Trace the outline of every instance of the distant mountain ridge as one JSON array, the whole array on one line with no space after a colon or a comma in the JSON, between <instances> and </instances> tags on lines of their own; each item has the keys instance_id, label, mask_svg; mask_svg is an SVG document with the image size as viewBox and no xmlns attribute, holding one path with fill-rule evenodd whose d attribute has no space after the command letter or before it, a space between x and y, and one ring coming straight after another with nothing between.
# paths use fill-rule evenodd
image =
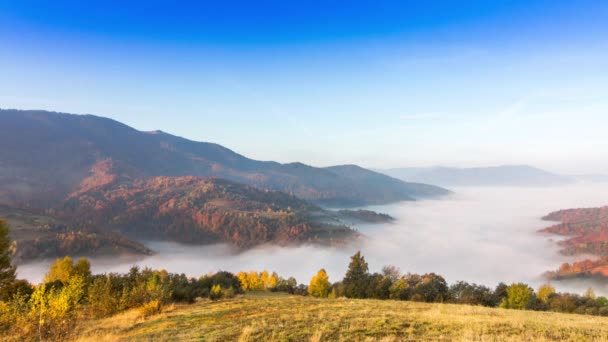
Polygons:
<instances>
[{"instance_id":1,"label":"distant mountain ridge","mask_svg":"<svg viewBox=\"0 0 608 342\"><path fill-rule=\"evenodd\" d=\"M160 176L176 177L180 176L219 177L264 189L278 190L308 200L323 204L339 206L354 206L385 203L448 194L447 190L433 186L410 183L355 166L337 166L326 168L317 168L300 163L282 164L276 162L252 160L217 144L193 141L159 131L142 132L111 119L90 115L80 115L41 111L0 110L0 127L4 127L0 139L0 197L0 204L17 205L28 207L51 207L59 199L63 199L81 187L84 180L95 183L105 180L91 178L96 167L106 167L100 164L108 163L112 164L112 173L103 177L118 177L125 181Z\"/></svg>"},{"instance_id":2,"label":"distant mountain ridge","mask_svg":"<svg viewBox=\"0 0 608 342\"><path fill-rule=\"evenodd\" d=\"M541 169L526 165L505 165L503 166L467 168L439 167L413 168L400 168L381 170L376 170L390 176L404 180L414 182L429 183L441 186L545 186L567 184L575 181L571 178L551 173Z\"/></svg>"}]
</instances>

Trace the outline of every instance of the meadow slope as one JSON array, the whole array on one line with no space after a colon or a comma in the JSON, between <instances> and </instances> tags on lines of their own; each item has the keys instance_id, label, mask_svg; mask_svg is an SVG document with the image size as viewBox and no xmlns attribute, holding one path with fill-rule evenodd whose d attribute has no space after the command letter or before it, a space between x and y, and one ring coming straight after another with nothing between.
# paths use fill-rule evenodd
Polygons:
<instances>
[{"instance_id":1,"label":"meadow slope","mask_svg":"<svg viewBox=\"0 0 608 342\"><path fill-rule=\"evenodd\" d=\"M392 301L340 299L324 299L269 293L250 293L243 296L214 302L206 300L192 305L178 305L157 316L142 320L136 309L108 318L92 322L79 334L81 340L165 341L182 340L225 341L405 341L413 340L500 341L558 340L581 341L608 340L608 318L556 313L498 309L475 306Z\"/></svg>"}]
</instances>

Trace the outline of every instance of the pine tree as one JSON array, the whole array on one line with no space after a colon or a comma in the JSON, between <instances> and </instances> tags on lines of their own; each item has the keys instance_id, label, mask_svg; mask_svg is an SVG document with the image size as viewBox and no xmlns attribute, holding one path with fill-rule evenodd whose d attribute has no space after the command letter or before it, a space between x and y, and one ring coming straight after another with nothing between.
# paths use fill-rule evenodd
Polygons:
<instances>
[{"instance_id":1,"label":"pine tree","mask_svg":"<svg viewBox=\"0 0 608 342\"><path fill-rule=\"evenodd\" d=\"M370 275L369 274L368 265L361 253L359 251L351 257L351 261L348 269L343 281L343 283L345 290L345 296L351 298L365 298Z\"/></svg>"},{"instance_id":2,"label":"pine tree","mask_svg":"<svg viewBox=\"0 0 608 342\"><path fill-rule=\"evenodd\" d=\"M10 249L11 243L9 235L9 226L4 220L0 220L0 288L4 288L9 285L15 281L16 273L15 267L11 265L11 253Z\"/></svg>"}]
</instances>

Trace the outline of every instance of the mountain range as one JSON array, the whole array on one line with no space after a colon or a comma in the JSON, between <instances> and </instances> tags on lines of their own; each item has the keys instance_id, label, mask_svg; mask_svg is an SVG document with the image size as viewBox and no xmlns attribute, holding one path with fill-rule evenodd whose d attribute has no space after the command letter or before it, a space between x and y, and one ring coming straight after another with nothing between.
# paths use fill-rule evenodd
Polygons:
<instances>
[{"instance_id":1,"label":"mountain range","mask_svg":"<svg viewBox=\"0 0 608 342\"><path fill-rule=\"evenodd\" d=\"M332 211L319 206L360 206L444 195L450 191L431 185L405 182L355 165L347 165L319 168L299 163L284 164L250 159L217 144L193 141L159 131L142 132L113 120L91 115L78 115L41 111L0 110L0 147L0 215L12 225L13 251L15 260L22 261L43 257L70 255L98 256L128 253L149 254L153 252L140 243L146 240L164 240L199 244L228 243L240 249L266 243L286 244L306 242L335 244L360 235L348 225L353 221L385 222L391 220L390 216L364 211Z\"/></svg>"},{"instance_id":2,"label":"mountain range","mask_svg":"<svg viewBox=\"0 0 608 342\"><path fill-rule=\"evenodd\" d=\"M413 182L419 182L435 184L442 186L549 186L567 184L576 180L572 177L568 177L559 175L527 165L505 165L503 166L468 168L456 168L450 167L402 168L387 169L378 171L393 177Z\"/></svg>"},{"instance_id":3,"label":"mountain range","mask_svg":"<svg viewBox=\"0 0 608 342\"><path fill-rule=\"evenodd\" d=\"M0 125L3 129L0 140L0 204L17 205L23 207L48 208L75 192L85 191L89 187L118 179L123 182L159 176L177 177L181 176L218 177L264 189L280 191L320 204L331 206L356 206L387 203L448 194L447 190L431 185L405 182L355 165L347 165L319 168L300 163L281 164L277 162L252 160L218 144L203 142L196 142L160 131L142 132L111 119L90 115L78 115L40 111L0 110Z\"/></svg>"}]
</instances>

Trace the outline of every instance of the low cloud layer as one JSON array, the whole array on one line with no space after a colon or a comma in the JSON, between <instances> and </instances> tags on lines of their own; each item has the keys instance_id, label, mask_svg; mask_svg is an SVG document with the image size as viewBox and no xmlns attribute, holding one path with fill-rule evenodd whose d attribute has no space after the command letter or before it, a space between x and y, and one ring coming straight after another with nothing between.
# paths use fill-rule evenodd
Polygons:
<instances>
[{"instance_id":1,"label":"low cloud layer","mask_svg":"<svg viewBox=\"0 0 608 342\"><path fill-rule=\"evenodd\" d=\"M467 188L455 189L455 195L445 199L400 203L371 209L391 214L397 218L397 223L356 227L369 238L357 245L339 248L331 248L316 246L285 247L265 246L235 255L227 245L191 246L162 242L148 242L148 246L157 251L157 255L140 259L92 259L93 272L123 272L135 264L196 276L220 270L232 271L269 269L285 277L294 276L300 283L307 283L312 275L321 268L326 268L332 282L343 278L351 255L359 248L369 262L371 271L379 271L383 265L395 265L405 272L425 273L435 272L444 276L451 283L459 279L494 286L501 281L507 282L524 281L536 287L544 281L539 277L545 271L555 269L568 258L558 255L554 237L537 233L537 230L550 224L539 219L546 214L559 209L608 205L607 185L580 184L553 188ZM42 261L21 266L18 271L20 276L35 282L41 280L50 261ZM558 290L580 292L592 285L598 293L608 293L606 285L579 282L556 283Z\"/></svg>"}]
</instances>

